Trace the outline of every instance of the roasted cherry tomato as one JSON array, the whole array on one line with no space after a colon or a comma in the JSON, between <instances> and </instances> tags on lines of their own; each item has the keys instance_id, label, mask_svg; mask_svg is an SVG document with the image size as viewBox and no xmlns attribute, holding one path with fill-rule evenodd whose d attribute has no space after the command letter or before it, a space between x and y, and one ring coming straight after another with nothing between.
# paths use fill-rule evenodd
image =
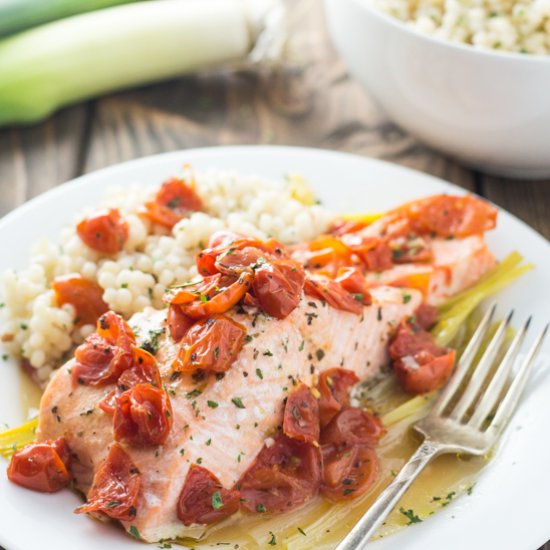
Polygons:
<instances>
[{"instance_id":1,"label":"roasted cherry tomato","mask_svg":"<svg viewBox=\"0 0 550 550\"><path fill-rule=\"evenodd\" d=\"M173 305L171 304L168 309L167 317L167 321L171 337L175 342L179 342L187 333L195 321L186 316L178 305Z\"/></svg>"},{"instance_id":2,"label":"roasted cherry tomato","mask_svg":"<svg viewBox=\"0 0 550 550\"><path fill-rule=\"evenodd\" d=\"M211 297L203 295L196 297L195 301L180 306L185 315L193 319L205 319L213 315L225 313L239 302L250 288L255 274L251 271L241 273L237 280L226 286L224 286Z\"/></svg>"},{"instance_id":3,"label":"roasted cherry tomato","mask_svg":"<svg viewBox=\"0 0 550 550\"><path fill-rule=\"evenodd\" d=\"M389 246L385 240L375 237L361 237L357 239L346 241L346 243L349 247L364 263L367 270L372 271L382 271L391 268L393 264L392 259L392 252Z\"/></svg>"},{"instance_id":4,"label":"roasted cherry tomato","mask_svg":"<svg viewBox=\"0 0 550 550\"><path fill-rule=\"evenodd\" d=\"M225 489L215 475L205 468L194 464L190 466L177 505L177 516L186 526L194 524L211 524L227 517L238 511L240 502L240 496L238 491Z\"/></svg>"},{"instance_id":5,"label":"roasted cherry tomato","mask_svg":"<svg viewBox=\"0 0 550 550\"><path fill-rule=\"evenodd\" d=\"M359 408L345 407L338 412L328 425L323 428L320 441L322 446L330 445L334 447L338 450L345 448L350 448L356 445L367 445L372 447L376 445L383 434L385 430L380 420L373 415Z\"/></svg>"},{"instance_id":6,"label":"roasted cherry tomato","mask_svg":"<svg viewBox=\"0 0 550 550\"><path fill-rule=\"evenodd\" d=\"M96 323L98 318L109 309L107 304L103 300L103 289L96 283L88 280L78 274L65 275L67 276L57 277L52 284L52 289L54 290L56 301L59 306L66 304L71 304L76 309L76 317L75 322L77 326Z\"/></svg>"},{"instance_id":7,"label":"roasted cherry tomato","mask_svg":"<svg viewBox=\"0 0 550 550\"><path fill-rule=\"evenodd\" d=\"M136 510L141 482L141 474L121 445L114 443L110 449L106 458L95 474L92 485L88 493L87 503L77 508L74 512L81 513L100 512L114 519L125 521L131 521L136 515Z\"/></svg>"},{"instance_id":8,"label":"roasted cherry tomato","mask_svg":"<svg viewBox=\"0 0 550 550\"><path fill-rule=\"evenodd\" d=\"M375 451L367 446L354 446L354 447L338 451L332 448L327 451L323 447L323 479L321 487L321 494L333 501L343 501L355 498L366 492L373 484L378 476L378 463Z\"/></svg>"},{"instance_id":9,"label":"roasted cherry tomato","mask_svg":"<svg viewBox=\"0 0 550 550\"><path fill-rule=\"evenodd\" d=\"M117 382L117 387L119 391L123 392L139 384L147 383L159 388L161 387L161 379L156 360L150 353L141 348L133 347L133 362L132 366L124 371L119 378Z\"/></svg>"},{"instance_id":10,"label":"roasted cherry tomato","mask_svg":"<svg viewBox=\"0 0 550 550\"><path fill-rule=\"evenodd\" d=\"M304 286L304 290L307 295L326 301L331 307L356 314L360 314L363 310L362 302L343 288L340 284L322 275L307 275Z\"/></svg>"},{"instance_id":11,"label":"roasted cherry tomato","mask_svg":"<svg viewBox=\"0 0 550 550\"><path fill-rule=\"evenodd\" d=\"M432 335L410 320L401 323L395 336L389 347L390 356L395 373L400 384L407 393L418 394L434 391L441 388L451 376L454 367L456 351L451 349L437 346Z\"/></svg>"},{"instance_id":12,"label":"roasted cherry tomato","mask_svg":"<svg viewBox=\"0 0 550 550\"><path fill-rule=\"evenodd\" d=\"M121 216L117 208L116 209L100 210L80 222L77 226L77 233L81 240L89 247L99 252L107 254L116 254L121 251L128 237L129 231L128 224Z\"/></svg>"},{"instance_id":13,"label":"roasted cherry tomato","mask_svg":"<svg viewBox=\"0 0 550 550\"><path fill-rule=\"evenodd\" d=\"M8 479L12 482L31 490L48 493L56 492L67 486L70 481L70 475L68 470L70 455L65 439L61 438L54 441L47 441L39 443L33 443L18 451L13 455L7 471Z\"/></svg>"},{"instance_id":14,"label":"roasted cherry tomato","mask_svg":"<svg viewBox=\"0 0 550 550\"><path fill-rule=\"evenodd\" d=\"M220 292L222 285L222 275L218 273L212 276L207 276L200 280L190 282L170 288L163 296L163 302L175 305L183 305L188 304L196 300L207 301ZM235 281L236 278L224 278L223 280L231 283Z\"/></svg>"},{"instance_id":15,"label":"roasted cherry tomato","mask_svg":"<svg viewBox=\"0 0 550 550\"><path fill-rule=\"evenodd\" d=\"M252 288L255 297L261 309L271 316L280 319L284 319L296 308L300 301L305 280L305 273L301 264L292 260L275 260L262 266L256 270Z\"/></svg>"},{"instance_id":16,"label":"roasted cherry tomato","mask_svg":"<svg viewBox=\"0 0 550 550\"><path fill-rule=\"evenodd\" d=\"M115 398L116 403L113 420L113 427L115 440L138 446L154 446L163 444L168 436L173 423L171 402L166 392L149 384L138 384Z\"/></svg>"},{"instance_id":17,"label":"roasted cherry tomato","mask_svg":"<svg viewBox=\"0 0 550 550\"><path fill-rule=\"evenodd\" d=\"M201 369L207 372L224 372L228 370L237 357L244 344L246 330L243 326L224 315L216 315L205 320L199 321L192 326L181 342L177 357L173 365L174 370L192 372Z\"/></svg>"},{"instance_id":18,"label":"roasted cherry tomato","mask_svg":"<svg viewBox=\"0 0 550 550\"><path fill-rule=\"evenodd\" d=\"M317 388L320 394L319 405L319 415L321 428L326 426L343 407L349 405L349 396L350 388L360 380L354 372L346 369L338 368L331 368L322 372L319 377Z\"/></svg>"},{"instance_id":19,"label":"roasted cherry tomato","mask_svg":"<svg viewBox=\"0 0 550 550\"><path fill-rule=\"evenodd\" d=\"M301 382L292 392L289 396L285 405L283 420L283 433L290 438L299 440L308 443L318 443L319 439L319 407L317 399L313 396L309 387Z\"/></svg>"},{"instance_id":20,"label":"roasted cherry tomato","mask_svg":"<svg viewBox=\"0 0 550 550\"><path fill-rule=\"evenodd\" d=\"M202 211L204 208L203 202L196 192L194 187L177 178L172 178L163 183L154 201L146 202L143 214L153 222L171 229L177 223L187 214L192 211Z\"/></svg>"},{"instance_id":21,"label":"roasted cherry tomato","mask_svg":"<svg viewBox=\"0 0 550 550\"><path fill-rule=\"evenodd\" d=\"M243 475L235 487L240 490L242 501L242 507L249 512L281 512L291 510L301 505L317 494L321 477L319 450L313 445L289 438L283 434L279 434L269 445L264 445L254 462Z\"/></svg>"},{"instance_id":22,"label":"roasted cherry tomato","mask_svg":"<svg viewBox=\"0 0 550 550\"><path fill-rule=\"evenodd\" d=\"M356 300L362 302L364 305L368 305L372 302L370 292L369 292L365 278L358 267L343 267L338 270L335 282L339 283L343 288L354 296Z\"/></svg>"},{"instance_id":23,"label":"roasted cherry tomato","mask_svg":"<svg viewBox=\"0 0 550 550\"><path fill-rule=\"evenodd\" d=\"M135 344L135 338L128 324L116 313L109 311L99 318L97 326L97 332L88 337L84 343L75 350L75 363L71 369L72 377L75 384L101 385L116 381L123 371L131 367L134 359L133 348Z\"/></svg>"},{"instance_id":24,"label":"roasted cherry tomato","mask_svg":"<svg viewBox=\"0 0 550 550\"><path fill-rule=\"evenodd\" d=\"M233 249L229 248L223 253L217 256L215 263L215 268L221 273L229 275L237 276L241 273L266 262L266 258L267 254L262 250L256 247L248 246L241 249Z\"/></svg>"},{"instance_id":25,"label":"roasted cherry tomato","mask_svg":"<svg viewBox=\"0 0 550 550\"><path fill-rule=\"evenodd\" d=\"M485 232L494 228L496 224L497 210L492 204L472 195L459 196L441 195L436 195L409 203L393 211L399 214L405 214L410 220L412 230L418 234L434 234L441 237L454 237L461 238Z\"/></svg>"},{"instance_id":26,"label":"roasted cherry tomato","mask_svg":"<svg viewBox=\"0 0 550 550\"><path fill-rule=\"evenodd\" d=\"M255 248L261 250L266 259L284 259L288 257L288 253L283 245L277 241L270 239L265 241L225 231L214 233L210 239L208 248L199 253L196 258L196 262L198 273L204 276L213 275L220 271L216 265L218 258L222 259L233 254L246 248ZM240 257L244 262L244 256L240 255Z\"/></svg>"}]
</instances>

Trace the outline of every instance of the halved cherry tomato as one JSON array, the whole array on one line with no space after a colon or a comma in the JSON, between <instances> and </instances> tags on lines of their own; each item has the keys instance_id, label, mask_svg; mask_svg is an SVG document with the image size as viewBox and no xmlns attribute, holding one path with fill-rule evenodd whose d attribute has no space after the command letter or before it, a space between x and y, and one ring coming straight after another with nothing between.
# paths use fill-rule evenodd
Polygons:
<instances>
[{"instance_id":1,"label":"halved cherry tomato","mask_svg":"<svg viewBox=\"0 0 550 550\"><path fill-rule=\"evenodd\" d=\"M187 333L195 321L184 315L179 306L171 304L168 309L167 317L167 321L171 337L175 342L179 342Z\"/></svg>"},{"instance_id":2,"label":"halved cherry tomato","mask_svg":"<svg viewBox=\"0 0 550 550\"><path fill-rule=\"evenodd\" d=\"M262 251L264 255L268 254L266 259L284 259L288 257L288 253L283 245L274 239L269 239L264 241L257 239L225 231L215 233L211 238L209 242L209 247L198 254L196 258L196 263L199 274L207 276L216 274L219 270L216 266L217 259L222 255L225 257L246 248L256 248Z\"/></svg>"},{"instance_id":3,"label":"halved cherry tomato","mask_svg":"<svg viewBox=\"0 0 550 550\"><path fill-rule=\"evenodd\" d=\"M338 368L331 368L322 372L319 377L317 388L320 394L319 405L319 412L320 424L323 429L343 407L349 405L349 392L351 387L360 381L354 372L346 369Z\"/></svg>"},{"instance_id":4,"label":"halved cherry tomato","mask_svg":"<svg viewBox=\"0 0 550 550\"><path fill-rule=\"evenodd\" d=\"M332 449L328 452L323 451L323 481L321 487L321 494L333 501L343 501L355 498L366 492L372 485L378 476L378 462L375 451L367 446L354 446L354 447L337 451Z\"/></svg>"},{"instance_id":5,"label":"halved cherry tomato","mask_svg":"<svg viewBox=\"0 0 550 550\"><path fill-rule=\"evenodd\" d=\"M318 443L320 430L319 421L319 407L318 402L312 394L310 388L301 382L292 392L288 397L284 410L283 421L283 433L288 437L308 443Z\"/></svg>"},{"instance_id":6,"label":"halved cherry tomato","mask_svg":"<svg viewBox=\"0 0 550 550\"><path fill-rule=\"evenodd\" d=\"M346 407L341 409L328 425L323 428L320 441L322 446L330 445L334 447L338 450L345 448L350 448L356 445L367 445L372 447L376 445L383 434L385 430L380 420L373 415L359 408Z\"/></svg>"},{"instance_id":7,"label":"halved cherry tomato","mask_svg":"<svg viewBox=\"0 0 550 550\"><path fill-rule=\"evenodd\" d=\"M221 290L222 282L222 275L218 273L212 276L207 276L200 280L190 282L185 284L170 288L163 296L163 302L176 305L184 305L192 302L196 300L210 300L215 294ZM236 278L232 278L230 282L234 282Z\"/></svg>"},{"instance_id":8,"label":"halved cherry tomato","mask_svg":"<svg viewBox=\"0 0 550 550\"><path fill-rule=\"evenodd\" d=\"M412 230L419 234L435 234L442 237L454 237L461 238L485 232L494 228L496 224L497 211L494 206L480 198L470 195L461 196L435 195L409 203L395 210L397 214L404 214L410 219Z\"/></svg>"},{"instance_id":9,"label":"halved cherry tomato","mask_svg":"<svg viewBox=\"0 0 550 550\"><path fill-rule=\"evenodd\" d=\"M370 292L369 292L365 278L358 267L343 267L338 270L335 282L339 283L345 290L354 295L356 299L366 305L368 305L372 302Z\"/></svg>"},{"instance_id":10,"label":"halved cherry tomato","mask_svg":"<svg viewBox=\"0 0 550 550\"><path fill-rule=\"evenodd\" d=\"M172 178L163 183L154 201L146 202L143 214L149 218L152 222L162 225L170 229L184 217L188 213L192 211L202 211L204 207L202 200L195 191L194 187L177 178Z\"/></svg>"},{"instance_id":11,"label":"halved cherry tomato","mask_svg":"<svg viewBox=\"0 0 550 550\"><path fill-rule=\"evenodd\" d=\"M382 271L391 268L393 264L392 259L392 253L390 248L385 240L375 237L361 237L357 242L347 241L346 243L353 252L359 256L364 263L367 269L371 271Z\"/></svg>"},{"instance_id":12,"label":"halved cherry tomato","mask_svg":"<svg viewBox=\"0 0 550 550\"><path fill-rule=\"evenodd\" d=\"M196 298L195 301L180 306L184 315L193 319L202 319L210 317L213 315L225 313L239 302L250 288L255 274L251 271L241 273L238 279L227 286L224 286L210 298L204 295Z\"/></svg>"},{"instance_id":13,"label":"halved cherry tomato","mask_svg":"<svg viewBox=\"0 0 550 550\"><path fill-rule=\"evenodd\" d=\"M87 324L95 324L98 318L109 309L107 304L103 301L103 289L96 283L85 278L78 274L69 275L58 277L52 282L52 289L54 290L56 302L60 306L68 303L74 306L76 313L76 317L75 322L78 327Z\"/></svg>"},{"instance_id":14,"label":"halved cherry tomato","mask_svg":"<svg viewBox=\"0 0 550 550\"><path fill-rule=\"evenodd\" d=\"M155 357L142 348L133 347L133 362L132 366L124 371L119 378L117 384L119 391L123 392L139 384L150 384L158 388L162 387L160 374Z\"/></svg>"},{"instance_id":15,"label":"halved cherry tomato","mask_svg":"<svg viewBox=\"0 0 550 550\"><path fill-rule=\"evenodd\" d=\"M129 232L128 223L122 218L118 209L111 209L107 210L100 210L80 222L77 226L77 233L81 240L89 247L99 252L107 254L116 254L121 251L128 237Z\"/></svg>"},{"instance_id":16,"label":"halved cherry tomato","mask_svg":"<svg viewBox=\"0 0 550 550\"><path fill-rule=\"evenodd\" d=\"M301 505L317 494L321 477L319 450L313 445L289 438L283 434L279 434L269 445L264 445L254 462L243 475L235 487L240 491L242 499L242 507L248 512L281 512L291 510Z\"/></svg>"},{"instance_id":17,"label":"halved cherry tomato","mask_svg":"<svg viewBox=\"0 0 550 550\"><path fill-rule=\"evenodd\" d=\"M87 503L77 508L74 513L81 513L100 512L114 519L125 521L131 521L136 515L136 510L141 483L141 474L121 445L114 443L110 449L106 458L95 474L91 488L88 493Z\"/></svg>"},{"instance_id":18,"label":"halved cherry tomato","mask_svg":"<svg viewBox=\"0 0 550 550\"><path fill-rule=\"evenodd\" d=\"M237 276L244 271L248 270L267 261L266 255L269 259L271 255L256 247L251 246L247 246L241 249L235 249L229 248L223 253L218 255L214 265L219 272L228 275Z\"/></svg>"},{"instance_id":19,"label":"halved cherry tomato","mask_svg":"<svg viewBox=\"0 0 550 550\"><path fill-rule=\"evenodd\" d=\"M49 493L57 492L67 486L70 481L70 475L68 470L70 455L67 444L64 438L60 438L54 441L46 441L39 443L33 443L18 451L12 457L7 472L8 479L14 483L31 490Z\"/></svg>"},{"instance_id":20,"label":"halved cherry tomato","mask_svg":"<svg viewBox=\"0 0 550 550\"><path fill-rule=\"evenodd\" d=\"M275 260L261 266L256 270L252 288L254 295L261 309L271 316L280 319L287 317L299 304L305 280L305 273L301 264L292 260Z\"/></svg>"},{"instance_id":21,"label":"halved cherry tomato","mask_svg":"<svg viewBox=\"0 0 550 550\"><path fill-rule=\"evenodd\" d=\"M129 325L118 315L111 310L100 317L97 324L97 332L88 337L84 343L75 350L75 364L71 370L73 382L95 386L105 384L116 381L125 369L132 367L133 361L133 347L135 343L135 338Z\"/></svg>"},{"instance_id":22,"label":"halved cherry tomato","mask_svg":"<svg viewBox=\"0 0 550 550\"><path fill-rule=\"evenodd\" d=\"M199 321L192 326L181 342L176 360L173 365L174 370L192 372L201 369L207 372L224 372L228 370L237 357L244 344L244 338L246 334L246 330L243 326L224 315L216 315L205 320Z\"/></svg>"},{"instance_id":23,"label":"halved cherry tomato","mask_svg":"<svg viewBox=\"0 0 550 550\"><path fill-rule=\"evenodd\" d=\"M240 502L239 491L224 489L218 478L206 468L193 464L190 467L178 500L177 509L178 518L187 526L194 524L211 524L227 517L238 511Z\"/></svg>"},{"instance_id":24,"label":"halved cherry tomato","mask_svg":"<svg viewBox=\"0 0 550 550\"><path fill-rule=\"evenodd\" d=\"M360 314L363 310L362 302L357 300L354 296L347 291L338 283L322 275L314 275L308 274L305 279L304 290L306 294L325 301L334 308L353 313Z\"/></svg>"},{"instance_id":25,"label":"halved cherry tomato","mask_svg":"<svg viewBox=\"0 0 550 550\"><path fill-rule=\"evenodd\" d=\"M419 394L437 390L445 384L451 375L454 367L456 352L451 349L437 346L432 335L423 329L417 324L413 323L409 320L401 323L389 347L389 351L395 373L400 384L407 393Z\"/></svg>"},{"instance_id":26,"label":"halved cherry tomato","mask_svg":"<svg viewBox=\"0 0 550 550\"><path fill-rule=\"evenodd\" d=\"M113 421L114 436L116 440L139 446L154 446L163 444L168 436L173 423L171 402L166 392L149 384L138 384L115 398L116 403Z\"/></svg>"}]
</instances>

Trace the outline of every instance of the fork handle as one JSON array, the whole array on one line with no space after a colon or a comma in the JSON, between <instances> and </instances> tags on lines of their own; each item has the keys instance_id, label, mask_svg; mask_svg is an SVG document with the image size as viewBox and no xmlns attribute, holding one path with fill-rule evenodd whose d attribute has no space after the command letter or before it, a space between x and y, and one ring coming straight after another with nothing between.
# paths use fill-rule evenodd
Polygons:
<instances>
[{"instance_id":1,"label":"fork handle","mask_svg":"<svg viewBox=\"0 0 550 550\"><path fill-rule=\"evenodd\" d=\"M409 487L431 460L443 450L441 447L428 441L424 441L422 445L417 449L392 482L379 496L375 502L363 516L355 526L336 548L336 550L364 550L369 540L398 502Z\"/></svg>"}]
</instances>

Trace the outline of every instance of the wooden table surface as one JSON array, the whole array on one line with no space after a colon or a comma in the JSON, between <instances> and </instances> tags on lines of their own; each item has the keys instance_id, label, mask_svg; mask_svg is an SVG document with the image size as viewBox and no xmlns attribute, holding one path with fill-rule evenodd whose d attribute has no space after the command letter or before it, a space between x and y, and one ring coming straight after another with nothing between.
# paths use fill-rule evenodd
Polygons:
<instances>
[{"instance_id":1,"label":"wooden table surface","mask_svg":"<svg viewBox=\"0 0 550 550\"><path fill-rule=\"evenodd\" d=\"M428 148L390 122L358 84L350 79L328 40L319 3L313 3L309 11L294 21L294 29L300 33L300 50L307 62L285 66L275 71L217 71L114 94L64 109L43 123L29 128L9 128L0 131L0 216L40 193L77 176L126 160L168 151L205 146L239 144L279 144L326 148L379 158L427 172L483 195L522 219L550 239L550 181L518 181L489 176L473 170ZM550 550L550 542L544 548Z\"/></svg>"}]
</instances>

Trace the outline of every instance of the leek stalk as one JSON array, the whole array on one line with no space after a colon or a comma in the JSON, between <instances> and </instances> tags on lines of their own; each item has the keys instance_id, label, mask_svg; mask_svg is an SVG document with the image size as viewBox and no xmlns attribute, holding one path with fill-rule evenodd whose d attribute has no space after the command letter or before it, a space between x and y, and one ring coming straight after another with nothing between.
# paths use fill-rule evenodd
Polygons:
<instances>
[{"instance_id":1,"label":"leek stalk","mask_svg":"<svg viewBox=\"0 0 550 550\"><path fill-rule=\"evenodd\" d=\"M46 23L74 15L130 2L135 0L20 0L0 0L0 38L12 34Z\"/></svg>"},{"instance_id":2,"label":"leek stalk","mask_svg":"<svg viewBox=\"0 0 550 550\"><path fill-rule=\"evenodd\" d=\"M270 37L282 48L280 34L274 37L270 15L281 7L278 0L156 0L114 7L68 18L32 29L0 41L0 126L15 123L31 123L42 119L62 106L99 95L109 91L171 78L209 66L245 60L249 54L256 59L259 46L266 50L265 46ZM274 54L270 50L265 56Z\"/></svg>"}]
</instances>

